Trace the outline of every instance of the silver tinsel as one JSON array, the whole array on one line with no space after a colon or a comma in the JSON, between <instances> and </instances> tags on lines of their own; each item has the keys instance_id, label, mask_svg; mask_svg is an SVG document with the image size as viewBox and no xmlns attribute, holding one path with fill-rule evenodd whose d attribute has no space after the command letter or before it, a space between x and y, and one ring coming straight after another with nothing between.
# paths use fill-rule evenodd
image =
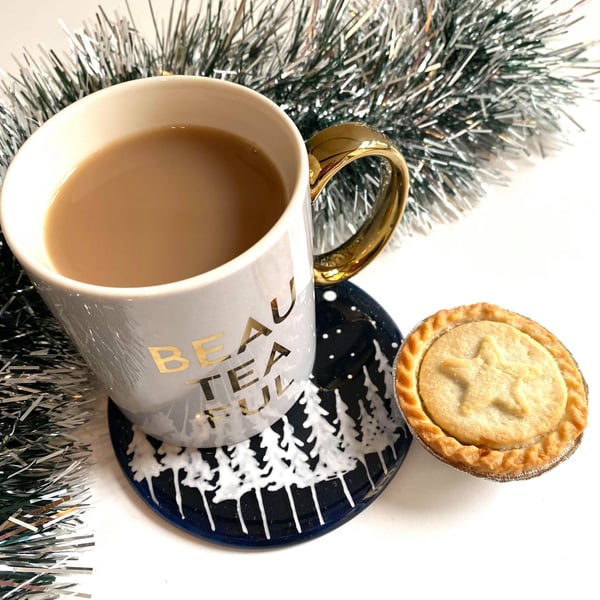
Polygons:
<instances>
[{"instance_id":1,"label":"silver tinsel","mask_svg":"<svg viewBox=\"0 0 600 600\"><path fill-rule=\"evenodd\" d=\"M397 237L427 231L436 223L455 219L483 198L487 183L505 181L505 161L561 146L568 139L568 111L577 101L595 94L594 79L599 67L588 60L586 44L561 45L561 39L578 18L579 2L562 9L555 1L547 10L536 0L267 0L203 3L201 13L194 13L184 0L173 4L166 21L154 16L155 31L150 40L137 30L134 15L109 17L100 9L94 20L77 31L66 33L72 51L63 57L51 51L35 56L27 52L19 60L17 72L3 79L0 103L0 178L19 147L42 122L79 97L121 81L170 73L196 74L233 80L262 92L288 112L306 138L329 124L359 119L387 133L403 149L411 174L411 197ZM72 562L92 541L81 522L87 500L86 465L90 450L73 436L86 417L87 372L21 272L0 236L0 598L47 597L73 592L62 577L78 570ZM330 246L355 228L373 199L378 179L377 165L358 163L322 195L314 213L319 248Z\"/></svg>"},{"instance_id":2,"label":"silver tinsel","mask_svg":"<svg viewBox=\"0 0 600 600\"><path fill-rule=\"evenodd\" d=\"M86 466L90 453L89 447L75 437L78 428L87 420L89 400L84 399L89 387L87 369L73 350L6 248L0 247L0 598L56 597L57 592L70 593L72 578L90 570L77 564L78 555L94 542L82 521L88 499Z\"/></svg>"}]
</instances>

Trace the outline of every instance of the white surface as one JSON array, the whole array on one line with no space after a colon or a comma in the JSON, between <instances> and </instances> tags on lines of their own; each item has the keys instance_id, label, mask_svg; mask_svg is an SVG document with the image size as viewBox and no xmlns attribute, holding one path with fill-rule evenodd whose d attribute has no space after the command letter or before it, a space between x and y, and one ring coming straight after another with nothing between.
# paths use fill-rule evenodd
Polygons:
<instances>
[{"instance_id":1,"label":"white surface","mask_svg":"<svg viewBox=\"0 0 600 600\"><path fill-rule=\"evenodd\" d=\"M430 235L406 240L358 276L355 281L383 305L405 333L436 309L482 300L493 302L536 319L561 339L577 359L590 387L590 422L581 447L569 461L538 479L501 485L477 479L443 466L414 443L401 470L379 499L355 519L319 539L284 549L249 551L222 548L181 533L155 516L129 487L113 458L102 413L93 429L95 462L89 520L95 531L96 549L82 559L96 570L80 587L98 600L118 598L194 598L203 596L279 598L283 596L332 597L479 598L599 598L596 543L600 533L600 499L597 458L600 454L598 410L594 407L599 379L597 342L600 333L596 314L600 303L597 287L600 212L597 173L600 106L582 106L574 113L588 131L572 136L573 145L553 157L515 165L510 187L492 189L479 207L453 225L437 227ZM74 27L93 16L98 0L57 0L53 2L0 0L0 68L14 72L10 54L41 44L60 49L65 37L55 21L58 16ZM587 40L600 35L600 3L596 0L587 7L588 17L573 33ZM130 3L139 14L146 14L145 2L135 0ZM112 0L101 3L110 11L121 3Z\"/></svg>"}]
</instances>

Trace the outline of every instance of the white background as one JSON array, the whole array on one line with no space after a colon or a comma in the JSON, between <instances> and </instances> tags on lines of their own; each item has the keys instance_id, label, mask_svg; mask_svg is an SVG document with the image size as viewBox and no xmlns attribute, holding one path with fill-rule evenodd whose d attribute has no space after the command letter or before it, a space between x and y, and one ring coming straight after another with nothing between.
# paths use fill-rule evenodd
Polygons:
<instances>
[{"instance_id":1,"label":"white background","mask_svg":"<svg viewBox=\"0 0 600 600\"><path fill-rule=\"evenodd\" d=\"M581 447L569 461L538 479L501 485L473 478L439 463L414 443L402 468L380 498L351 522L318 539L282 550L244 551L220 547L180 532L155 516L128 486L113 457L102 412L89 432L95 444L90 519L97 546L82 561L96 570L79 588L99 600L134 598L257 597L265 600L287 596L325 597L484 598L600 598L597 543L600 537L598 457L600 453L598 412L595 403L599 380L598 357L600 296L598 292L599 205L598 176L600 105L587 103L572 111L587 131L571 135L572 145L553 157L515 163L509 186L491 189L481 205L452 225L437 226L429 235L404 240L354 280L382 304L404 333L435 310L482 300L492 302L534 318L560 338L577 359L590 387L590 422ZM12 74L17 70L10 54L19 55L24 46L37 55L37 45L62 50L67 44L56 19L61 18L73 29L94 16L99 0L0 0L0 67ZM573 40L600 39L600 1L593 0L586 6L587 18L572 31ZM130 0L138 24L143 28L149 24L146 1ZM123 1L109 0L100 4L111 14L116 6L126 15ZM170 2L155 0L155 7L167 8Z\"/></svg>"}]
</instances>

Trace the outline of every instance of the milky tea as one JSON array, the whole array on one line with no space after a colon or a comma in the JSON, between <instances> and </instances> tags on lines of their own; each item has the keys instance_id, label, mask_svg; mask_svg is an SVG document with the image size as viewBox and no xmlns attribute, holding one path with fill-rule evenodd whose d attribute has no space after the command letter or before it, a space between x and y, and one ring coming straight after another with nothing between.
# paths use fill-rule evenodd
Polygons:
<instances>
[{"instance_id":1,"label":"milky tea","mask_svg":"<svg viewBox=\"0 0 600 600\"><path fill-rule=\"evenodd\" d=\"M136 287L163 284L188 278L210 270L238 256L262 238L284 212L287 192L277 169L266 155L247 140L222 130L197 126L178 126L150 130L123 139L104 148L82 161L60 186L47 213L44 232L47 251L54 270L80 282L113 287Z\"/></svg>"}]
</instances>

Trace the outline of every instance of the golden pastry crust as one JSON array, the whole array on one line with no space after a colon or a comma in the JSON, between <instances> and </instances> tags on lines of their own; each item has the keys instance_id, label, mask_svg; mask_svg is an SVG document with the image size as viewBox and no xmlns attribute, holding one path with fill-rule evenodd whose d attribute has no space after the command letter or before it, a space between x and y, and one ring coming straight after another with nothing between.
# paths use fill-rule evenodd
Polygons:
<instances>
[{"instance_id":1,"label":"golden pastry crust","mask_svg":"<svg viewBox=\"0 0 600 600\"><path fill-rule=\"evenodd\" d=\"M447 463L476 475L502 480L531 477L545 471L574 450L587 423L587 389L576 362L556 337L532 320L492 304L480 303L437 312L424 321L406 337L397 358L395 374L396 394L400 408L416 437L435 455Z\"/></svg>"}]
</instances>

